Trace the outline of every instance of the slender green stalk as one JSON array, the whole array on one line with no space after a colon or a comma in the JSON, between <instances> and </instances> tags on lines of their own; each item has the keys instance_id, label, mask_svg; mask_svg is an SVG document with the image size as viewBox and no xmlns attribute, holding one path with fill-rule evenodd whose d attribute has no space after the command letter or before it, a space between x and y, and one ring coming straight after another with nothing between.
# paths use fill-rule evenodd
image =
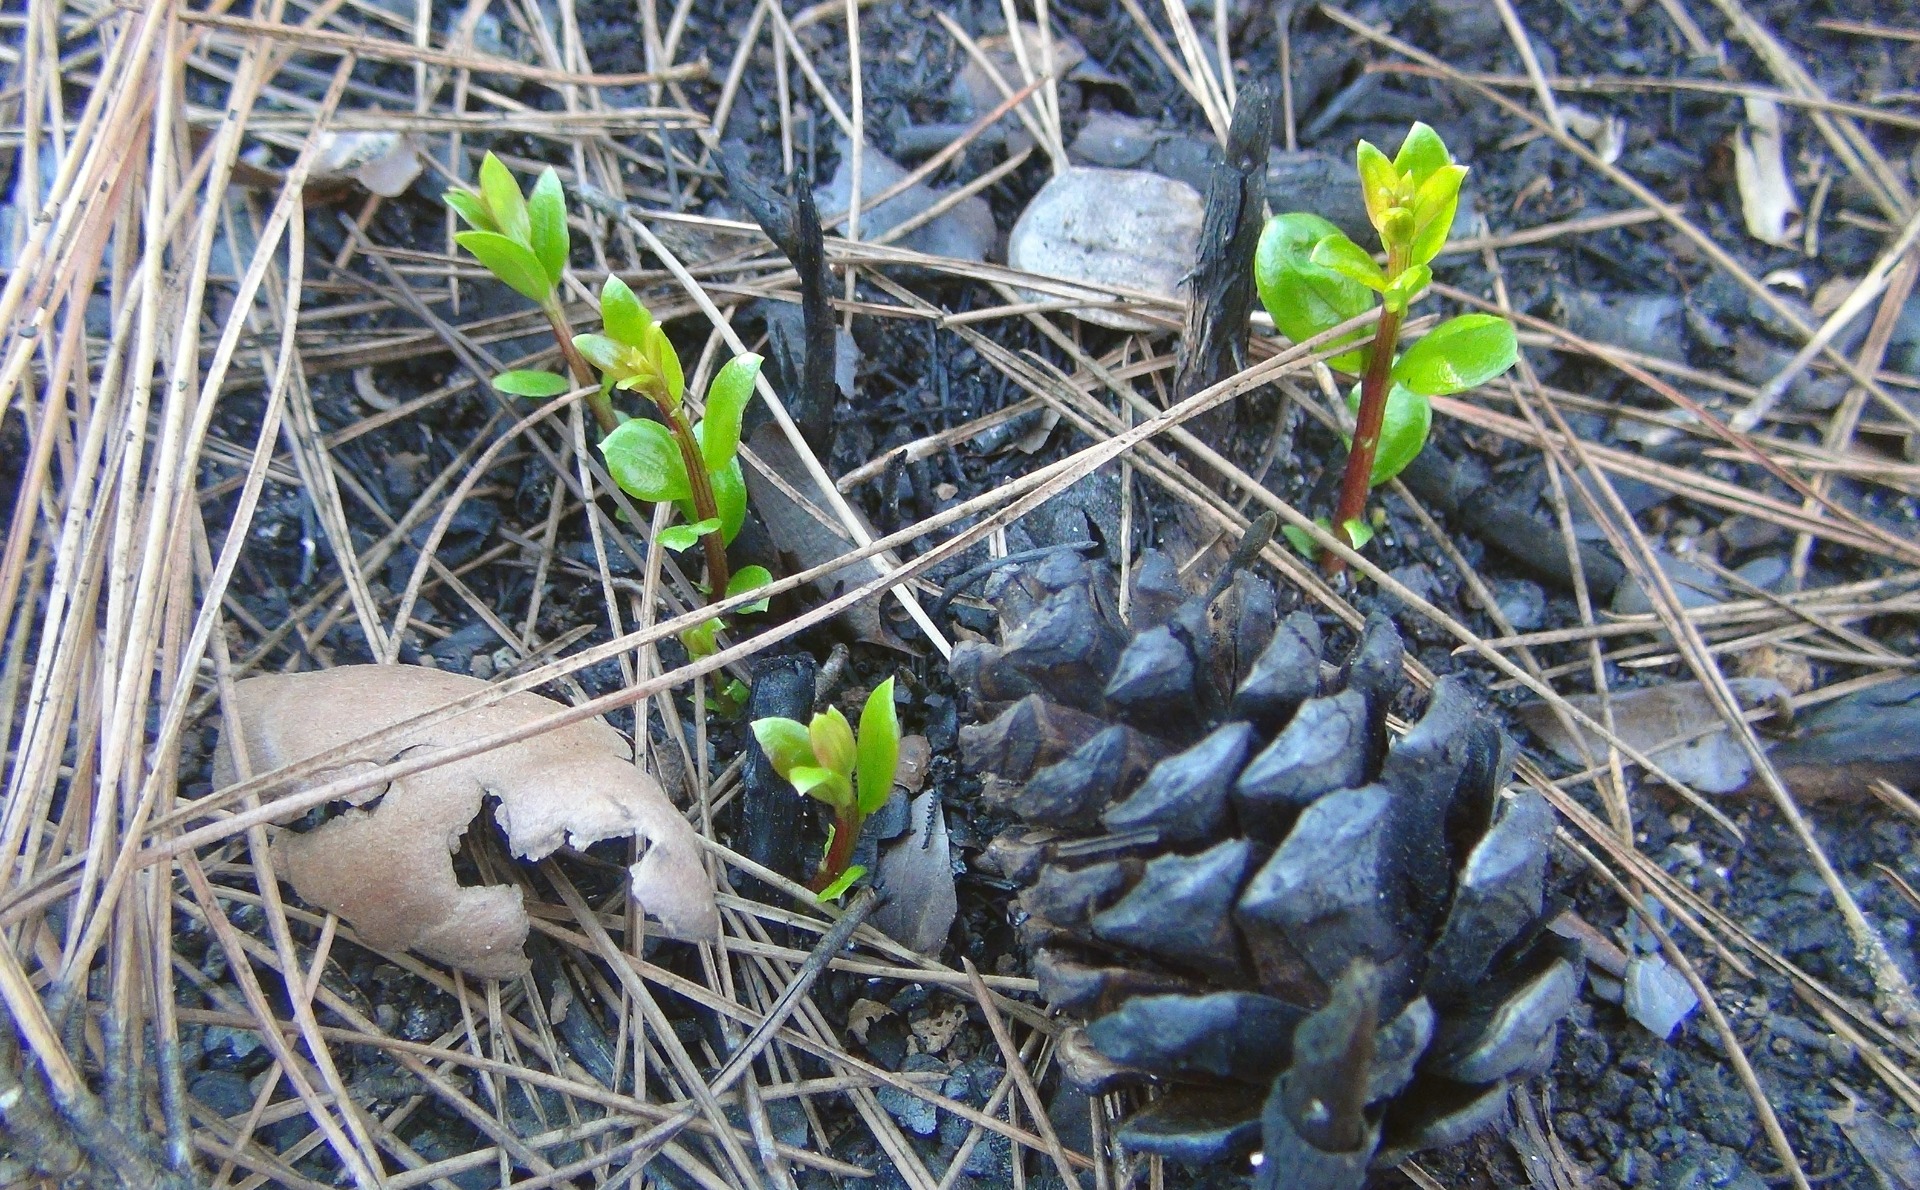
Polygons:
<instances>
[{"instance_id":1,"label":"slender green stalk","mask_svg":"<svg viewBox=\"0 0 1920 1190\"><path fill-rule=\"evenodd\" d=\"M587 399L587 403L603 435L617 427L620 419L613 407L609 394L602 389L594 369L573 344L571 333L557 299L549 299L541 307L575 384L582 387L590 387L595 390Z\"/></svg>"}]
</instances>

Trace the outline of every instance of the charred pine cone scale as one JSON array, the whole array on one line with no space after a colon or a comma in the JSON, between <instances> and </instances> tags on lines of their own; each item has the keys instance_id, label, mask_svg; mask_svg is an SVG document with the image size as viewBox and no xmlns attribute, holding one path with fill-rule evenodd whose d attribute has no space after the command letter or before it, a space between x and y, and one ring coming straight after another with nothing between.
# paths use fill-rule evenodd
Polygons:
<instances>
[{"instance_id":1,"label":"charred pine cone scale","mask_svg":"<svg viewBox=\"0 0 1920 1190\"><path fill-rule=\"evenodd\" d=\"M985 795L1027 824L996 841L988 858L1025 887L1015 906L1043 996L1089 1024L1063 1046L1067 1072L1092 1093L1150 1081L1168 1090L1123 1125L1118 1138L1131 1149L1198 1162L1264 1153L1255 1185L1315 1190L1360 1187L1369 1168L1464 1139L1500 1112L1510 1081L1545 1068L1581 977L1577 950L1545 929L1550 810L1534 790L1505 790L1512 746L1461 678L1441 678L1409 732L1389 745L1386 716L1403 687L1401 641L1389 619L1372 616L1343 666L1323 666L1321 630L1304 612L1281 619L1272 585L1243 570L1211 598L1186 594L1167 560L1150 554L1138 572L1126 627L1117 613L1109 571L1061 553L996 574L984 592L999 614L1000 643L958 646L952 665L980 720L960 736L964 762L985 775Z\"/></svg>"}]
</instances>

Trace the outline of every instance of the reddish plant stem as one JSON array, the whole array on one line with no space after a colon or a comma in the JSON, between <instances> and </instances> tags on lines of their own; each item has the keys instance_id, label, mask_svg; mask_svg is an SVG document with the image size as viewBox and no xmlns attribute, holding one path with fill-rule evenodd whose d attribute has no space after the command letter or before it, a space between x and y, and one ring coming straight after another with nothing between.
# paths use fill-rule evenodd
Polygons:
<instances>
[{"instance_id":1,"label":"reddish plant stem","mask_svg":"<svg viewBox=\"0 0 1920 1190\"><path fill-rule=\"evenodd\" d=\"M1355 430L1342 481L1331 532L1345 539L1350 547L1356 545L1346 529L1347 522L1364 517L1391 381L1391 370L1404 311L1382 310L1363 380ZM1345 570L1345 560L1328 550L1322 554L1322 572L1330 577Z\"/></svg>"},{"instance_id":2,"label":"reddish plant stem","mask_svg":"<svg viewBox=\"0 0 1920 1190\"><path fill-rule=\"evenodd\" d=\"M718 520L719 513L709 474L688 420L680 407L671 407L656 401L679 448L688 477L697 521ZM708 567L707 603L713 603L725 597L730 574L721 530L716 529L701 536Z\"/></svg>"},{"instance_id":3,"label":"reddish plant stem","mask_svg":"<svg viewBox=\"0 0 1920 1190\"><path fill-rule=\"evenodd\" d=\"M678 445L688 477L696 521L714 520L720 517L711 482L691 427L680 407L664 399L664 393L649 393ZM576 384L597 389L587 400L603 435L611 433L621 422L606 391L600 391L594 368L573 345L571 334L557 301L541 307ZM730 574L721 532L717 530L701 535L708 568L708 603L724 598Z\"/></svg>"},{"instance_id":4,"label":"reddish plant stem","mask_svg":"<svg viewBox=\"0 0 1920 1190\"><path fill-rule=\"evenodd\" d=\"M817 893L826 888L848 868L863 823L856 810L851 813L837 810L833 833L828 849L817 872L808 885L810 891Z\"/></svg>"}]
</instances>

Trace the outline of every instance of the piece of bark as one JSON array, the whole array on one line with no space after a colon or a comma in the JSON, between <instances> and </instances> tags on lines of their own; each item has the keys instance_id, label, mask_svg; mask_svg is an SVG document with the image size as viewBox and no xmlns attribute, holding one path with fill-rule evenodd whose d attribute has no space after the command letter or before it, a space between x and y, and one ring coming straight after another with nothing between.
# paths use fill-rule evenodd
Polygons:
<instances>
[{"instance_id":1,"label":"piece of bark","mask_svg":"<svg viewBox=\"0 0 1920 1190\"><path fill-rule=\"evenodd\" d=\"M631 894L671 937L708 940L718 934L718 916L696 836L650 774L635 765L626 738L597 718L558 727L524 740L391 781L345 799L351 807L311 831L280 834L274 849L299 896L348 920L362 941L377 950L413 950L480 976L512 977L528 968L522 947L529 925L516 885L459 886L450 857L488 795L499 799L494 816L515 856L540 860L566 845L582 848L607 838L638 837L646 845L641 861L631 867ZM266 675L236 683L230 711L241 732L250 769L257 774L324 755L334 762L313 783L509 731L561 711L563 705L529 692L512 694L374 749L361 739L488 687L479 679L421 667L357 665L303 673ZM216 785L232 783L237 771L231 740L223 739L215 765Z\"/></svg>"}]
</instances>

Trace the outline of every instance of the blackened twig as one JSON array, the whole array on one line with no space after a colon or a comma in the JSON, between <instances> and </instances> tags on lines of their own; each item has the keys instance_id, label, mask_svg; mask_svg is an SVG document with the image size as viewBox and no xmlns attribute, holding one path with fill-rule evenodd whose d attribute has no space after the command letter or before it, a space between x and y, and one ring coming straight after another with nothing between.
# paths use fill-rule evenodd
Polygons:
<instances>
[{"instance_id":1,"label":"blackened twig","mask_svg":"<svg viewBox=\"0 0 1920 1190\"><path fill-rule=\"evenodd\" d=\"M1214 164L1209 181L1197 263L1193 272L1174 385L1174 400L1183 400L1244 368L1254 296L1253 261L1261 229L1266 169L1272 134L1272 95L1266 86L1256 80L1241 88L1222 159ZM1221 406L1220 413L1229 418L1231 406Z\"/></svg>"},{"instance_id":2,"label":"blackened twig","mask_svg":"<svg viewBox=\"0 0 1920 1190\"><path fill-rule=\"evenodd\" d=\"M800 378L800 392L789 398L788 406L808 443L823 453L831 432L836 351L836 331L829 294L823 234L807 169L798 166L790 179L791 199L784 202L750 175L744 155L732 148L719 154L719 163L730 191L795 268L800 287L804 332L804 357L799 368L791 371Z\"/></svg>"}]
</instances>

